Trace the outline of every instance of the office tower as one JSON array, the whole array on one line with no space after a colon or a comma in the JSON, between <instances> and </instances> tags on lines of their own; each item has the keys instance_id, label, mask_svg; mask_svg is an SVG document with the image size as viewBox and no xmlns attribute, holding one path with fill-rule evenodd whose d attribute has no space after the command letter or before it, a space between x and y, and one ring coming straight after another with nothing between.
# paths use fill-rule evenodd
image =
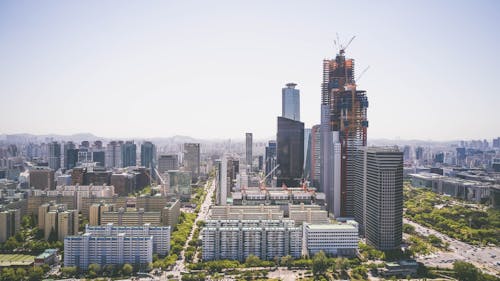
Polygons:
<instances>
[{"instance_id":1,"label":"office tower","mask_svg":"<svg viewBox=\"0 0 500 281\"><path fill-rule=\"evenodd\" d=\"M282 117L297 121L300 121L300 91L294 88L298 85L294 83L286 83L286 88L282 88Z\"/></svg>"},{"instance_id":2,"label":"office tower","mask_svg":"<svg viewBox=\"0 0 500 281\"><path fill-rule=\"evenodd\" d=\"M132 141L128 141L121 145L122 161L122 167L136 166L137 165L136 156L137 155L136 148L136 144Z\"/></svg>"},{"instance_id":3,"label":"office tower","mask_svg":"<svg viewBox=\"0 0 500 281\"><path fill-rule=\"evenodd\" d=\"M122 161L121 156L122 158L121 147L121 142L112 141L111 142L107 144L106 149L105 155L106 159L105 162L105 167L108 168L113 168L122 167Z\"/></svg>"},{"instance_id":4,"label":"office tower","mask_svg":"<svg viewBox=\"0 0 500 281\"><path fill-rule=\"evenodd\" d=\"M277 144L277 163L279 166L277 176L278 174L278 180L277 185L280 186L284 184L291 187L295 186L299 186L302 179L303 166L304 160L304 123L283 117L278 117Z\"/></svg>"},{"instance_id":5,"label":"office tower","mask_svg":"<svg viewBox=\"0 0 500 281\"><path fill-rule=\"evenodd\" d=\"M310 175L311 156L310 145L311 137L311 133L312 129L310 128L305 128L304 131L304 158L303 175L304 179L310 181L311 176Z\"/></svg>"},{"instance_id":6,"label":"office tower","mask_svg":"<svg viewBox=\"0 0 500 281\"><path fill-rule=\"evenodd\" d=\"M411 154L410 156L411 147L407 145L405 145L403 149L403 159L406 163L406 161L410 161Z\"/></svg>"},{"instance_id":7,"label":"office tower","mask_svg":"<svg viewBox=\"0 0 500 281\"><path fill-rule=\"evenodd\" d=\"M147 141L141 144L141 165L147 168L152 169L150 168L155 168L156 163L156 146L151 142Z\"/></svg>"},{"instance_id":8,"label":"office tower","mask_svg":"<svg viewBox=\"0 0 500 281\"><path fill-rule=\"evenodd\" d=\"M106 265L122 265L126 263L133 264L139 266L145 266L152 263L153 249L153 236L148 236L132 237L128 236L124 233L120 233L116 235L103 237L93 235L92 233L87 233L77 236L69 236L64 239L64 266L75 266L85 271L91 263L98 264L103 267Z\"/></svg>"},{"instance_id":9,"label":"office tower","mask_svg":"<svg viewBox=\"0 0 500 281\"><path fill-rule=\"evenodd\" d=\"M309 167L310 169L309 174L309 178L311 185L315 187L320 188L321 165L321 144L320 140L321 138L320 129L320 125L316 125L312 127L311 131L309 144L310 162Z\"/></svg>"},{"instance_id":10,"label":"office tower","mask_svg":"<svg viewBox=\"0 0 500 281\"><path fill-rule=\"evenodd\" d=\"M34 188L36 189L40 189L44 190L47 189L51 189L51 190L55 188L55 175L54 171L49 168L45 167L34 167L29 170L29 186Z\"/></svg>"},{"instance_id":11,"label":"office tower","mask_svg":"<svg viewBox=\"0 0 500 281\"><path fill-rule=\"evenodd\" d=\"M220 169L218 170L219 174L219 179L216 191L216 204L219 205L225 205L227 204L227 200L228 194L230 191L228 191L228 175L227 177L228 172L227 165L228 167L227 155L223 155L220 164Z\"/></svg>"},{"instance_id":12,"label":"office tower","mask_svg":"<svg viewBox=\"0 0 500 281\"><path fill-rule=\"evenodd\" d=\"M21 217L19 209L9 209L7 210L0 210L0 243L6 242L10 237L15 235L20 229Z\"/></svg>"},{"instance_id":13,"label":"office tower","mask_svg":"<svg viewBox=\"0 0 500 281\"><path fill-rule=\"evenodd\" d=\"M63 168L66 169L71 169L76 166L76 162L78 161L78 149L77 151L75 144L70 141L63 144Z\"/></svg>"},{"instance_id":14,"label":"office tower","mask_svg":"<svg viewBox=\"0 0 500 281\"><path fill-rule=\"evenodd\" d=\"M175 194L177 198L185 202L189 201L191 194L191 184L192 180L191 177L191 173L186 171L172 170L166 171L166 176L165 183L166 181L166 186L169 192Z\"/></svg>"},{"instance_id":15,"label":"office tower","mask_svg":"<svg viewBox=\"0 0 500 281\"><path fill-rule=\"evenodd\" d=\"M115 193L120 196L127 196L130 194L134 193L136 190L136 176L134 173L120 172L116 172L111 175L110 180L111 185L115 187Z\"/></svg>"},{"instance_id":16,"label":"office tower","mask_svg":"<svg viewBox=\"0 0 500 281\"><path fill-rule=\"evenodd\" d=\"M368 244L373 246L380 250L390 250L399 249L402 241L403 190L403 153L396 148L378 147L363 147L358 149L356 157L356 164L357 172L356 179L355 216L360 228L360 233L365 235Z\"/></svg>"},{"instance_id":17,"label":"office tower","mask_svg":"<svg viewBox=\"0 0 500 281\"><path fill-rule=\"evenodd\" d=\"M61 168L61 146L57 141L56 143L55 141L48 144L48 157L49 167L55 171L56 171Z\"/></svg>"},{"instance_id":18,"label":"office tower","mask_svg":"<svg viewBox=\"0 0 500 281\"><path fill-rule=\"evenodd\" d=\"M93 151L92 154L92 161L98 164L97 165L97 166L104 167L105 163L105 152L103 151Z\"/></svg>"},{"instance_id":19,"label":"office tower","mask_svg":"<svg viewBox=\"0 0 500 281\"><path fill-rule=\"evenodd\" d=\"M160 155L159 159L158 160L158 172L162 174L170 170L178 170L179 168L179 164L178 155L173 154L171 155Z\"/></svg>"},{"instance_id":20,"label":"office tower","mask_svg":"<svg viewBox=\"0 0 500 281\"><path fill-rule=\"evenodd\" d=\"M415 159L418 161L423 160L423 151L424 153L423 147L416 147L415 152Z\"/></svg>"},{"instance_id":21,"label":"office tower","mask_svg":"<svg viewBox=\"0 0 500 281\"><path fill-rule=\"evenodd\" d=\"M456 149L456 153L457 165L461 166L465 164L466 156L466 149L463 147L457 147Z\"/></svg>"},{"instance_id":22,"label":"office tower","mask_svg":"<svg viewBox=\"0 0 500 281\"><path fill-rule=\"evenodd\" d=\"M271 139L265 149L265 174L268 175L273 170L276 165L277 147L276 141L272 140ZM268 179L273 177L275 173L274 173L268 177Z\"/></svg>"},{"instance_id":23,"label":"office tower","mask_svg":"<svg viewBox=\"0 0 500 281\"><path fill-rule=\"evenodd\" d=\"M184 146L184 156L183 163L184 169L191 172L192 176L192 181L195 182L197 181L200 173L200 144L198 143L185 143Z\"/></svg>"},{"instance_id":24,"label":"office tower","mask_svg":"<svg viewBox=\"0 0 500 281\"><path fill-rule=\"evenodd\" d=\"M492 143L492 147L495 148L500 148L500 137L493 139Z\"/></svg>"},{"instance_id":25,"label":"office tower","mask_svg":"<svg viewBox=\"0 0 500 281\"><path fill-rule=\"evenodd\" d=\"M248 169L251 173L252 170L253 158L252 152L253 142L253 134L251 133L246 133L246 141L245 145L246 159L246 165L250 168Z\"/></svg>"},{"instance_id":26,"label":"office tower","mask_svg":"<svg viewBox=\"0 0 500 281\"><path fill-rule=\"evenodd\" d=\"M335 178L329 173L335 173L335 169L340 169L341 206L340 211L340 216L353 216L354 178L354 160L351 156L355 154L357 148L366 145L367 131L368 124L367 117L368 100L365 91L358 90L354 77L354 60L345 58L345 47L332 60L323 60L323 81L322 86L321 125L322 171L321 189L328 195L334 193L327 190L335 187L331 182ZM334 152L336 142L340 143L341 157L336 156ZM331 163L335 158L340 158L340 167ZM337 133L332 136L328 131Z\"/></svg>"}]
</instances>

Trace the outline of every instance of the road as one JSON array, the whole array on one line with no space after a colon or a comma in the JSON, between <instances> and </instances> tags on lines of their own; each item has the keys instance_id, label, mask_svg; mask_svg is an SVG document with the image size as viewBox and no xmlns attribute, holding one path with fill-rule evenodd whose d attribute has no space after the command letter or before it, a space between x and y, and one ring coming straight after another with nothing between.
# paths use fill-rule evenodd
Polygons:
<instances>
[{"instance_id":1,"label":"road","mask_svg":"<svg viewBox=\"0 0 500 281\"><path fill-rule=\"evenodd\" d=\"M444 241L449 243L449 252L440 252L417 258L417 260L428 266L438 266L442 268L451 268L454 261L457 260L461 260L472 263L483 270L485 272L493 275L500 276L500 264L496 263L500 261L500 247L483 247L473 246L450 237L435 230L426 227L406 219L402 221L414 226L416 231L417 232L425 236L433 234Z\"/></svg>"},{"instance_id":2,"label":"road","mask_svg":"<svg viewBox=\"0 0 500 281\"><path fill-rule=\"evenodd\" d=\"M180 279L181 275L181 272L186 272L185 261L185 251L189 244L189 243L193 238L194 231L196 227L197 222L201 220L206 220L211 203L211 199L213 194L215 190L215 181L205 183L207 188L208 187L206 196L200 208L200 210L195 220L192 228L188 238L185 244L183 249L180 254L180 259L176 261L176 263L172 271L164 272L159 280L168 280L167 276L172 275Z\"/></svg>"}]
</instances>

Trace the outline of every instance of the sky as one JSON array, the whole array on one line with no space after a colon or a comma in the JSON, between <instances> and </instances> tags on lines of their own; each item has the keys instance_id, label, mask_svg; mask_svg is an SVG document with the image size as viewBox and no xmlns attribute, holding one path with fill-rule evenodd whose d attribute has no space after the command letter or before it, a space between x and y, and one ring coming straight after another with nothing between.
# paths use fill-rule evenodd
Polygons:
<instances>
[{"instance_id":1,"label":"sky","mask_svg":"<svg viewBox=\"0 0 500 281\"><path fill-rule=\"evenodd\" d=\"M103 137L165 137L183 135L201 138L243 138L245 132L253 132L255 140L272 138L276 136L277 118L281 113L281 89L289 82L297 82L301 97L301 118L307 128L319 123L322 73L322 59L335 57L334 41L338 33L343 43L356 36L346 51L347 56L355 59L357 74L370 67L358 82L358 88L366 91L370 102L368 138L439 140L492 138L500 136L500 92L496 83L500 77L500 1L256 1L46 1L0 0L0 133L66 134L91 133Z\"/></svg>"}]
</instances>

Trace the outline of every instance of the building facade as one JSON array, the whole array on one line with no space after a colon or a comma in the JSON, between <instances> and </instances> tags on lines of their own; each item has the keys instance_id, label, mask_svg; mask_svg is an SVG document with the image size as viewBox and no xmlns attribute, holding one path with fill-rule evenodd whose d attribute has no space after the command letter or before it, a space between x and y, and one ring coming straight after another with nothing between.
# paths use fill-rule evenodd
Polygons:
<instances>
[{"instance_id":1,"label":"building facade","mask_svg":"<svg viewBox=\"0 0 500 281\"><path fill-rule=\"evenodd\" d=\"M282 88L282 117L290 119L296 121L300 121L300 93L299 89L296 89L297 84L293 83L287 83L285 88Z\"/></svg>"},{"instance_id":2,"label":"building facade","mask_svg":"<svg viewBox=\"0 0 500 281\"><path fill-rule=\"evenodd\" d=\"M207 261L212 260L227 259L243 261L250 255L254 255L263 260L271 260L277 257L289 255L295 258L301 257L302 243L302 227L295 227L294 222L290 220L207 220L205 226L202 231L202 260Z\"/></svg>"},{"instance_id":3,"label":"building facade","mask_svg":"<svg viewBox=\"0 0 500 281\"><path fill-rule=\"evenodd\" d=\"M341 256L355 256L357 252L359 239L357 224L355 221L348 221L347 223L341 224L304 224L304 232L305 246L309 255L312 256L320 251L324 251L326 255Z\"/></svg>"},{"instance_id":4,"label":"building facade","mask_svg":"<svg viewBox=\"0 0 500 281\"><path fill-rule=\"evenodd\" d=\"M192 181L195 182L198 180L200 173L200 144L198 143L185 143L184 146L184 155L183 164L184 168L186 171L190 171L192 176Z\"/></svg>"},{"instance_id":5,"label":"building facade","mask_svg":"<svg viewBox=\"0 0 500 281\"><path fill-rule=\"evenodd\" d=\"M152 262L153 250L153 236L148 236L130 237L123 233L112 236L96 236L91 233L86 233L79 236L69 236L64 239L64 266L75 266L81 269L86 270L90 264L94 263L102 266L111 264L114 265L121 265L127 263L138 266L145 266Z\"/></svg>"},{"instance_id":6,"label":"building facade","mask_svg":"<svg viewBox=\"0 0 500 281\"><path fill-rule=\"evenodd\" d=\"M277 144L277 163L279 166L277 173L278 178L277 185L280 186L284 184L288 186L299 186L303 176L304 150L304 123L286 118L282 117L278 117Z\"/></svg>"}]
</instances>

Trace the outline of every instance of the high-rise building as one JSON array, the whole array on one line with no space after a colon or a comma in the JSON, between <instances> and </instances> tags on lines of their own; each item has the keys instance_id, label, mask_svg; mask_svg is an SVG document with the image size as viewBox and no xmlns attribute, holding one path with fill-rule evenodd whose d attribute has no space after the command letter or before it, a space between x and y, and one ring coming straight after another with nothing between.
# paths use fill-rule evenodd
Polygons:
<instances>
[{"instance_id":1,"label":"high-rise building","mask_svg":"<svg viewBox=\"0 0 500 281\"><path fill-rule=\"evenodd\" d=\"M132 141L128 141L121 145L122 161L122 167L136 166L137 165L136 156L137 155L136 148L136 144Z\"/></svg>"},{"instance_id":2,"label":"high-rise building","mask_svg":"<svg viewBox=\"0 0 500 281\"><path fill-rule=\"evenodd\" d=\"M302 179L304 158L304 123L283 117L278 117L277 144L277 162L279 166L277 176L278 174L278 180L277 185L280 186L284 184L288 186L299 186Z\"/></svg>"},{"instance_id":3,"label":"high-rise building","mask_svg":"<svg viewBox=\"0 0 500 281\"><path fill-rule=\"evenodd\" d=\"M495 139L493 139L492 146L494 148L500 148L500 137L499 137Z\"/></svg>"},{"instance_id":4,"label":"high-rise building","mask_svg":"<svg viewBox=\"0 0 500 281\"><path fill-rule=\"evenodd\" d=\"M113 168L122 167L122 159L121 146L121 142L111 141L106 147L105 157L106 157L105 163L105 167L108 168Z\"/></svg>"},{"instance_id":5,"label":"high-rise building","mask_svg":"<svg viewBox=\"0 0 500 281\"><path fill-rule=\"evenodd\" d=\"M303 176L305 180L310 180L310 173L311 167L310 169L311 161L311 153L310 149L311 133L312 129L310 128L305 128L304 131L304 157Z\"/></svg>"},{"instance_id":6,"label":"high-rise building","mask_svg":"<svg viewBox=\"0 0 500 281\"><path fill-rule=\"evenodd\" d=\"M320 140L321 138L320 129L320 125L316 125L312 127L311 132L309 144L310 162L309 180L310 180L312 186L320 188L321 164L321 144Z\"/></svg>"},{"instance_id":7,"label":"high-rise building","mask_svg":"<svg viewBox=\"0 0 500 281\"><path fill-rule=\"evenodd\" d=\"M162 174L170 170L178 170L179 168L179 164L178 155L172 154L170 155L160 155L159 159L158 160L158 172Z\"/></svg>"},{"instance_id":8,"label":"high-rise building","mask_svg":"<svg viewBox=\"0 0 500 281\"><path fill-rule=\"evenodd\" d=\"M321 135L322 151L321 188L327 194L334 194L329 190L335 187L331 182L334 178L331 174L340 168L340 187L341 191L340 210L340 216L353 216L354 183L355 173L353 156L358 148L366 145L367 131L368 124L367 117L368 100L365 91L357 90L354 74L354 60L345 58L344 49L341 49L334 59L323 61L322 105L321 112L322 131ZM337 156L335 152L335 146L336 142L340 143L341 154L340 159L340 167L332 163ZM329 132L337 132L333 136ZM328 209L332 211L332 205Z\"/></svg>"},{"instance_id":9,"label":"high-rise building","mask_svg":"<svg viewBox=\"0 0 500 281\"><path fill-rule=\"evenodd\" d=\"M265 174L267 175L274 169L277 164L276 160L277 154L277 146L276 141L272 140L271 139L265 149ZM274 173L267 178L271 180L275 173Z\"/></svg>"},{"instance_id":10,"label":"high-rise building","mask_svg":"<svg viewBox=\"0 0 500 281\"><path fill-rule=\"evenodd\" d=\"M36 189L43 189L41 190L50 189L54 189L55 187L55 175L54 171L49 168L45 167L34 167L29 170L29 185L30 187L34 187Z\"/></svg>"},{"instance_id":11,"label":"high-rise building","mask_svg":"<svg viewBox=\"0 0 500 281\"><path fill-rule=\"evenodd\" d=\"M93 151L92 154L92 161L95 162L97 166L104 167L105 163L105 152L103 151Z\"/></svg>"},{"instance_id":12,"label":"high-rise building","mask_svg":"<svg viewBox=\"0 0 500 281\"><path fill-rule=\"evenodd\" d=\"M20 229L20 224L21 220L20 209L9 209L7 210L0 210L0 243L6 242L10 237L15 235Z\"/></svg>"},{"instance_id":13,"label":"high-rise building","mask_svg":"<svg viewBox=\"0 0 500 281\"><path fill-rule=\"evenodd\" d=\"M56 171L61 168L61 145L57 142L55 141L48 144L48 148L49 152L48 157L49 167L54 170Z\"/></svg>"},{"instance_id":14,"label":"high-rise building","mask_svg":"<svg viewBox=\"0 0 500 281\"><path fill-rule=\"evenodd\" d=\"M155 168L156 163L156 146L151 142L147 141L141 144L141 165L147 168Z\"/></svg>"},{"instance_id":15,"label":"high-rise building","mask_svg":"<svg viewBox=\"0 0 500 281\"><path fill-rule=\"evenodd\" d=\"M247 133L245 134L246 138L245 148L246 156L246 164L249 168L250 173L252 171L253 157L252 151L253 145L253 134L251 133Z\"/></svg>"},{"instance_id":16,"label":"high-rise building","mask_svg":"<svg viewBox=\"0 0 500 281\"><path fill-rule=\"evenodd\" d=\"M197 181L200 174L200 144L198 143L185 143L184 146L184 155L183 164L184 168L186 171L190 171L192 176L192 181L195 182Z\"/></svg>"},{"instance_id":17,"label":"high-rise building","mask_svg":"<svg viewBox=\"0 0 500 281\"><path fill-rule=\"evenodd\" d=\"M396 148L380 147L361 147L355 156L357 173L356 177L355 216L357 222L359 223L360 233L365 235L367 243L375 247L380 250L390 250L399 249L402 241L403 190L403 153Z\"/></svg>"},{"instance_id":18,"label":"high-rise building","mask_svg":"<svg viewBox=\"0 0 500 281\"><path fill-rule=\"evenodd\" d=\"M290 119L297 121L300 121L300 93L299 89L294 88L298 85L294 83L286 83L286 88L282 88L282 117Z\"/></svg>"},{"instance_id":19,"label":"high-rise building","mask_svg":"<svg viewBox=\"0 0 500 281\"><path fill-rule=\"evenodd\" d=\"M97 236L91 233L87 233L77 236L69 236L64 239L64 266L75 266L81 269L86 270L90 264L94 263L102 266L111 264L116 265L122 265L126 263L132 264L140 266L144 266L152 262L153 252L153 236L129 236L124 233L119 233L112 236Z\"/></svg>"},{"instance_id":20,"label":"high-rise building","mask_svg":"<svg viewBox=\"0 0 500 281\"><path fill-rule=\"evenodd\" d=\"M71 169L76 166L76 164L78 161L78 151L74 143L70 141L63 144L63 152L64 150L63 157L63 168L67 169Z\"/></svg>"},{"instance_id":21,"label":"high-rise building","mask_svg":"<svg viewBox=\"0 0 500 281\"><path fill-rule=\"evenodd\" d=\"M103 202L101 202L97 204L92 204L89 208L89 224L92 225L101 225L101 221L102 215L105 211L106 212L114 211L115 206L114 204L110 204Z\"/></svg>"},{"instance_id":22,"label":"high-rise building","mask_svg":"<svg viewBox=\"0 0 500 281\"><path fill-rule=\"evenodd\" d=\"M271 260L275 258L289 255L295 258L301 257L302 241L302 227L296 227L293 220L282 219L280 220L207 220L205 226L202 231L202 239L203 243L202 258L204 261L224 259L228 259L244 261L250 255L254 255L263 260Z\"/></svg>"}]
</instances>

